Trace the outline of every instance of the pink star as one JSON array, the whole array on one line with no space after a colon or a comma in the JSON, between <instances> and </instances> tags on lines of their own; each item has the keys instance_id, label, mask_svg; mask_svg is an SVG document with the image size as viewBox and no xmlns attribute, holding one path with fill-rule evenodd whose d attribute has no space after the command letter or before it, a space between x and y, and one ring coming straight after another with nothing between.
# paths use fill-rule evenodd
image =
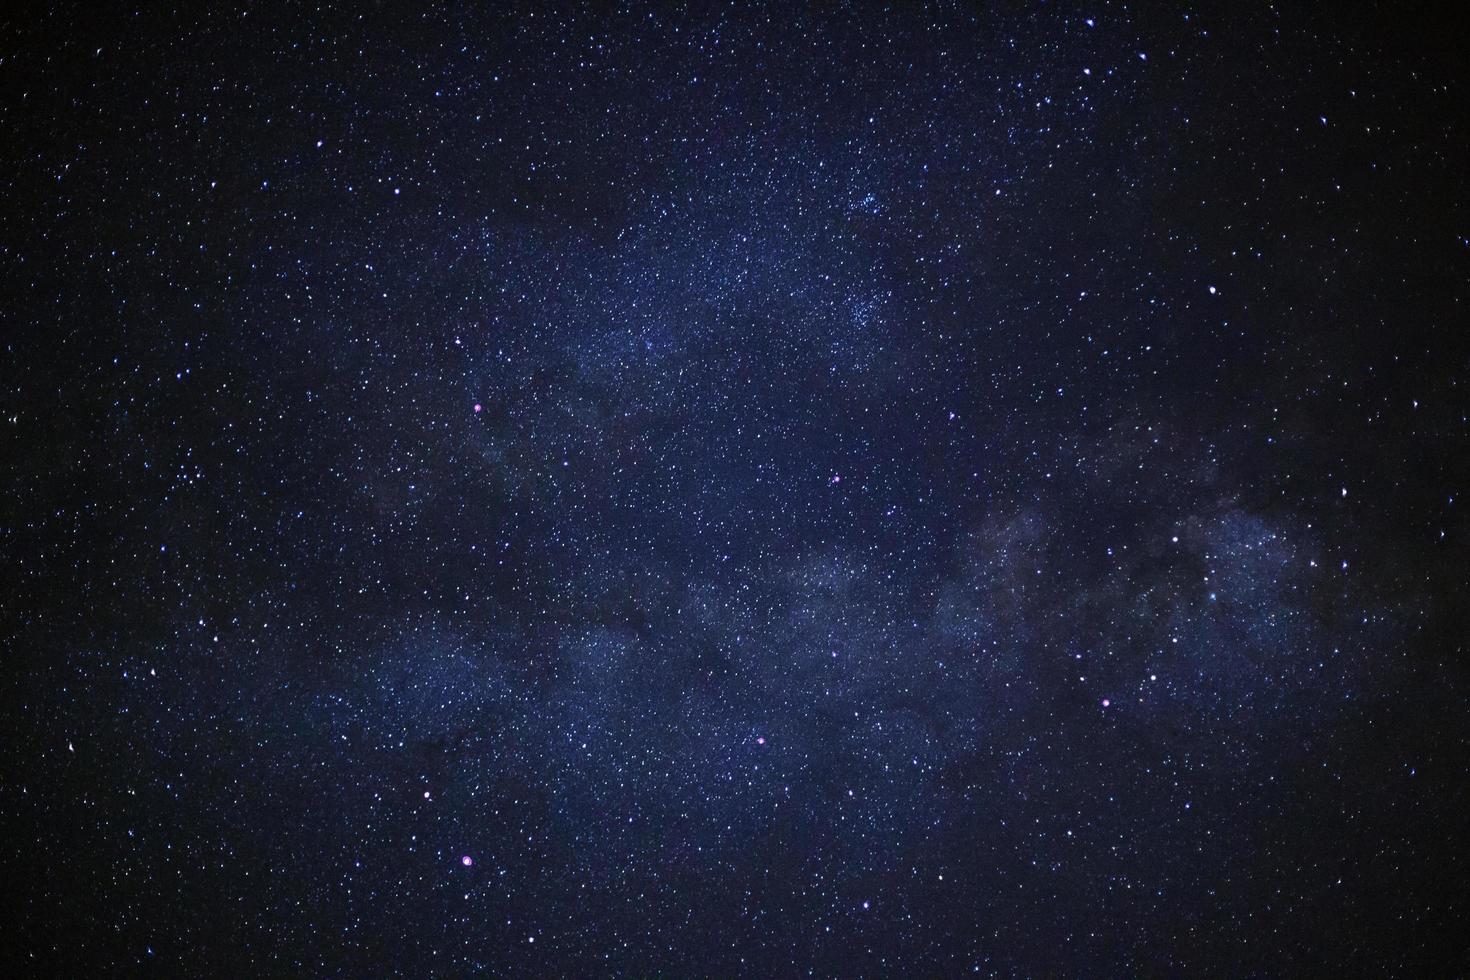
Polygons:
<instances>
[{"instance_id":1,"label":"pink star","mask_svg":"<svg viewBox=\"0 0 1470 980\"><path fill-rule=\"evenodd\" d=\"M764 745L766 741L764 737L761 736L756 739L758 745Z\"/></svg>"},{"instance_id":2,"label":"pink star","mask_svg":"<svg viewBox=\"0 0 1470 980\"><path fill-rule=\"evenodd\" d=\"M1102 707L1106 708L1110 706L1110 699L1104 698L1101 702Z\"/></svg>"},{"instance_id":3,"label":"pink star","mask_svg":"<svg viewBox=\"0 0 1470 980\"><path fill-rule=\"evenodd\" d=\"M462 856L460 860L462 865L466 867L471 867L474 863L472 856L465 854L467 855Z\"/></svg>"},{"instance_id":4,"label":"pink star","mask_svg":"<svg viewBox=\"0 0 1470 980\"><path fill-rule=\"evenodd\" d=\"M483 407L481 403L475 403L473 407L474 413L478 414L482 412Z\"/></svg>"}]
</instances>

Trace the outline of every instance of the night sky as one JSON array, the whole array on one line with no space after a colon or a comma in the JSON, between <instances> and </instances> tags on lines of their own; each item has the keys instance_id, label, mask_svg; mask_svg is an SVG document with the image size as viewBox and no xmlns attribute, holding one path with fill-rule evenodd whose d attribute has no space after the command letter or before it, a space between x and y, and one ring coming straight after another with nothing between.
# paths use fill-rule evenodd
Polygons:
<instances>
[{"instance_id":1,"label":"night sky","mask_svg":"<svg viewBox=\"0 0 1470 980\"><path fill-rule=\"evenodd\" d=\"M4 975L462 976L1443 975L1467 971L1470 778L1470 76L1461 27L1414 5L1127 5L512 5L58 4L0 14L0 929Z\"/></svg>"}]
</instances>

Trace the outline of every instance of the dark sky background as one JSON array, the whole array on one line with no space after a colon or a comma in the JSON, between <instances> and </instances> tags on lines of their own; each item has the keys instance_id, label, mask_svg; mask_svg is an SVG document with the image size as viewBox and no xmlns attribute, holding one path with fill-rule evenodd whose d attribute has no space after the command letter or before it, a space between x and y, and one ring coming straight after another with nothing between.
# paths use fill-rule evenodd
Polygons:
<instances>
[{"instance_id":1,"label":"dark sky background","mask_svg":"<svg viewBox=\"0 0 1470 980\"><path fill-rule=\"evenodd\" d=\"M352 4L8 7L0 22L0 795L4 973L18 975L462 976L1439 975L1466 971L1470 432L1470 119L1462 25L1413 6L1099 3L623 6Z\"/></svg>"}]
</instances>

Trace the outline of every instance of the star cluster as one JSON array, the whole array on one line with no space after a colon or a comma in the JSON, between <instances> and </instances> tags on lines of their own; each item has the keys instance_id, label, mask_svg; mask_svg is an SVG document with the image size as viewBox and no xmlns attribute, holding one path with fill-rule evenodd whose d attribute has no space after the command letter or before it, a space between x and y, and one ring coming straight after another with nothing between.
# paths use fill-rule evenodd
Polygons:
<instances>
[{"instance_id":1,"label":"star cluster","mask_svg":"<svg viewBox=\"0 0 1470 980\"><path fill-rule=\"evenodd\" d=\"M12 12L0 17L0 298L0 675L7 975L598 976L1299 975L1307 971L1430 976L1464 968L1467 561L1470 96L1453 29L1408 6L1395 17L1353 3L1318 13L1275 6L691 5L259 5Z\"/></svg>"}]
</instances>

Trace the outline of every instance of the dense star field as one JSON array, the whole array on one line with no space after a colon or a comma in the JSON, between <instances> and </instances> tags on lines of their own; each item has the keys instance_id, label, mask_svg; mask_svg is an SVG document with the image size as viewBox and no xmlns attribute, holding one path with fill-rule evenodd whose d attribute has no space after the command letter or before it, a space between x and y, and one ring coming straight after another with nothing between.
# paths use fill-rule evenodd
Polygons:
<instances>
[{"instance_id":1,"label":"dense star field","mask_svg":"<svg viewBox=\"0 0 1470 980\"><path fill-rule=\"evenodd\" d=\"M346 5L53 5L0 19L0 805L4 975L467 976L1434 975L1470 970L1466 956L1470 442L1470 97L1458 23L1357 5L1133 6L1094 5Z\"/></svg>"}]
</instances>

